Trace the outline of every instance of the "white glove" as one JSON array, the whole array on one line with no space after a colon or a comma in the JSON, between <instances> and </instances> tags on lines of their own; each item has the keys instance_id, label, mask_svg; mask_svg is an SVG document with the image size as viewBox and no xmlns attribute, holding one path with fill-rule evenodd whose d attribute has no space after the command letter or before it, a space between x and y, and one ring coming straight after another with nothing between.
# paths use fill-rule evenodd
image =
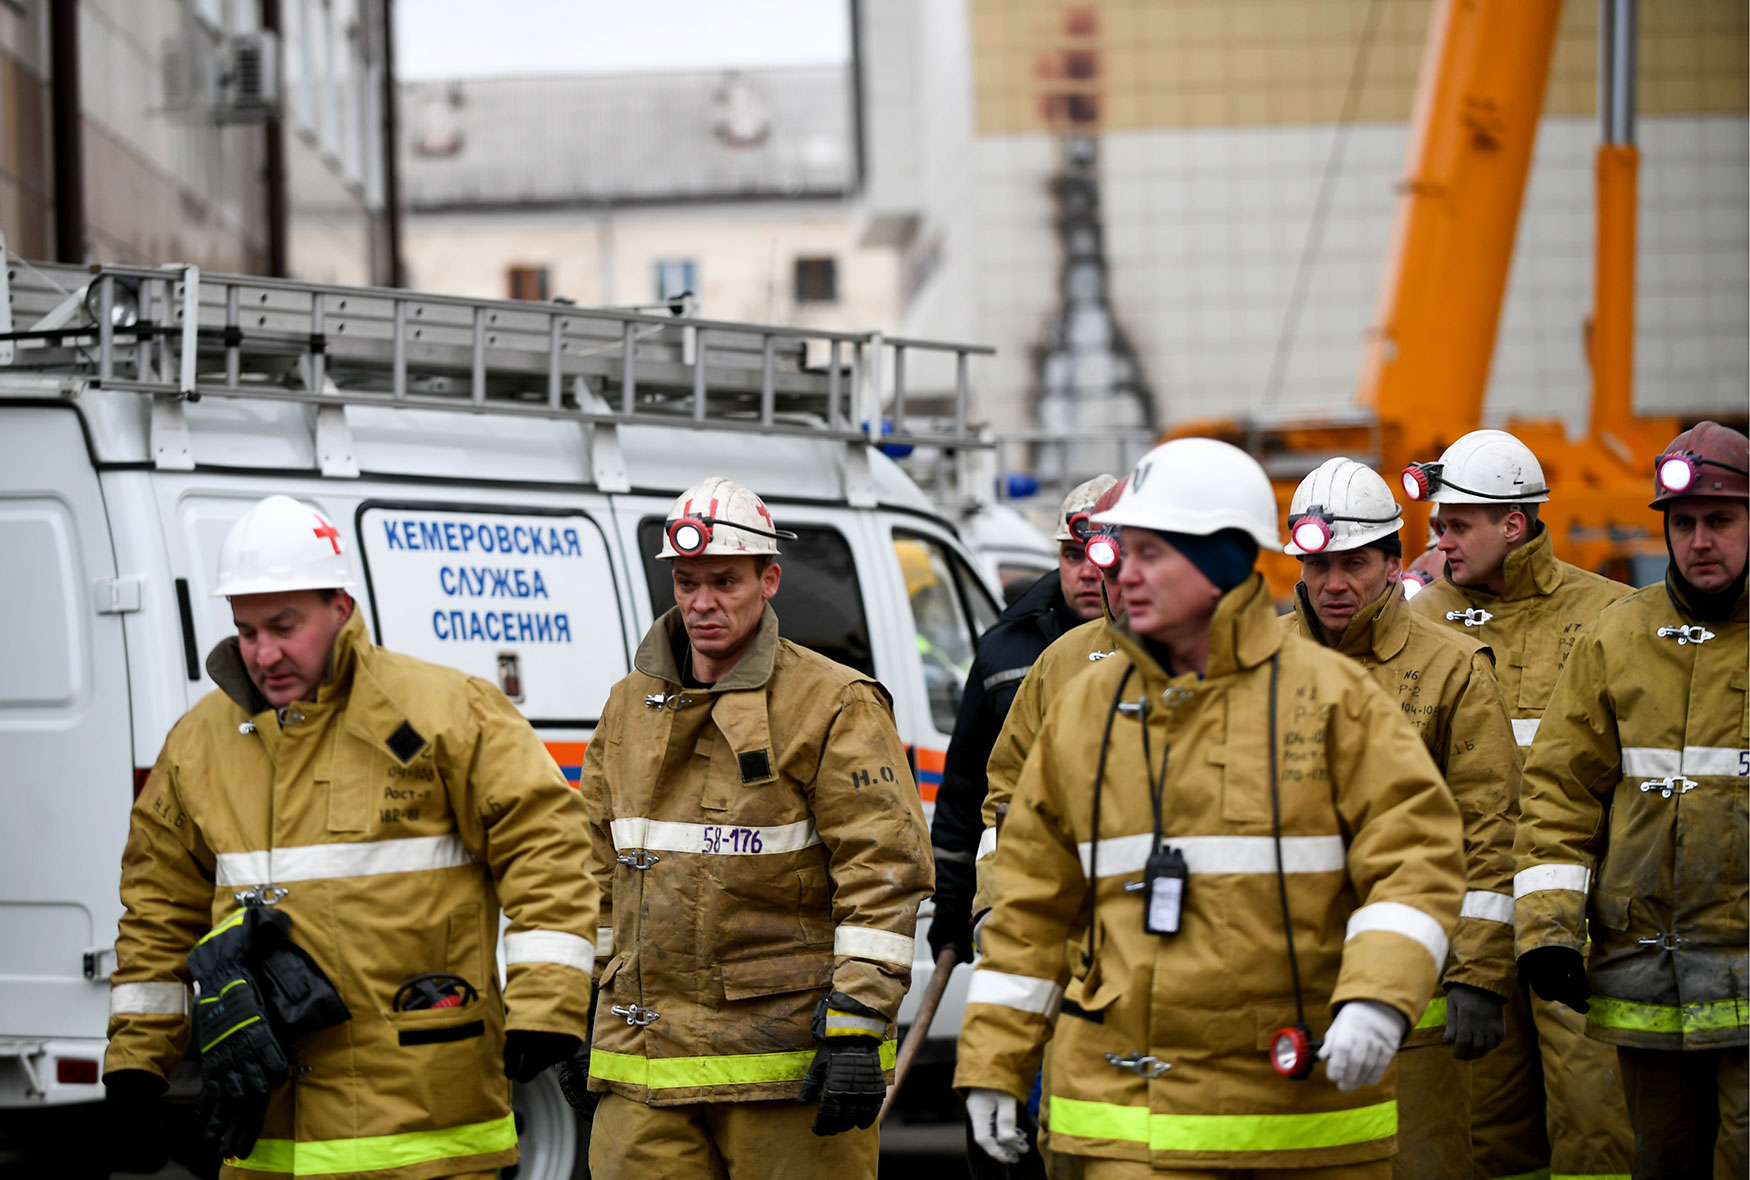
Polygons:
<instances>
[{"instance_id":1,"label":"white glove","mask_svg":"<svg viewBox=\"0 0 1750 1180\"><path fill-rule=\"evenodd\" d=\"M1384 1003L1363 999L1348 1002L1339 1010L1324 1039L1318 1058L1326 1061L1327 1075L1340 1091L1346 1092L1378 1083L1396 1052L1407 1028L1407 1022L1399 1012Z\"/></svg>"},{"instance_id":2,"label":"white glove","mask_svg":"<svg viewBox=\"0 0 1750 1180\"><path fill-rule=\"evenodd\" d=\"M969 1091L966 1100L966 1108L976 1142L989 1156L1005 1164L1015 1164L1028 1149L1026 1135L1017 1128L1018 1101L1011 1095L997 1090L975 1088Z\"/></svg>"}]
</instances>

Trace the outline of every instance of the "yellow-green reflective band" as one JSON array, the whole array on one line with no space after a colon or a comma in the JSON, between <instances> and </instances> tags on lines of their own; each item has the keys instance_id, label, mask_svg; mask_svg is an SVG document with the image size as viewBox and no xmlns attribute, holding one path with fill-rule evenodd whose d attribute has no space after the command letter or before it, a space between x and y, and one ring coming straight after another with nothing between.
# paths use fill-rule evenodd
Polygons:
<instances>
[{"instance_id":1,"label":"yellow-green reflective band","mask_svg":"<svg viewBox=\"0 0 1750 1180\"><path fill-rule=\"evenodd\" d=\"M666 1089L799 1081L805 1077L818 1050L739 1055L651 1058L596 1049L590 1053L590 1073L593 1078L656 1089ZM882 1069L893 1068L897 1054L896 1041L883 1041L879 1052Z\"/></svg>"},{"instance_id":2,"label":"yellow-green reflective band","mask_svg":"<svg viewBox=\"0 0 1750 1180\"><path fill-rule=\"evenodd\" d=\"M1625 1173L1589 1173L1585 1174L1546 1172L1545 1174L1551 1180L1632 1180L1631 1174Z\"/></svg>"},{"instance_id":3,"label":"yellow-green reflective band","mask_svg":"<svg viewBox=\"0 0 1750 1180\"><path fill-rule=\"evenodd\" d=\"M1522 1173L1488 1178L1490 1180L1551 1180L1551 1171L1546 1167Z\"/></svg>"},{"instance_id":4,"label":"yellow-green reflective band","mask_svg":"<svg viewBox=\"0 0 1750 1180\"><path fill-rule=\"evenodd\" d=\"M234 912L221 923L212 929L198 941L197 945L207 941L241 922L247 914L247 907Z\"/></svg>"},{"instance_id":5,"label":"yellow-green reflective band","mask_svg":"<svg viewBox=\"0 0 1750 1180\"><path fill-rule=\"evenodd\" d=\"M1290 1151L1351 1145L1391 1137L1397 1131L1397 1104L1393 1101L1354 1109L1302 1114L1252 1115L1175 1115L1154 1113L1145 1108L1073 1099L1049 1096L1049 1124L1053 1135L1146 1143L1151 1151L1220 1152Z\"/></svg>"},{"instance_id":6,"label":"yellow-green reflective band","mask_svg":"<svg viewBox=\"0 0 1750 1180\"><path fill-rule=\"evenodd\" d=\"M518 1144L513 1114L499 1119L440 1130L407 1132L394 1135L304 1142L276 1139L260 1139L248 1157L225 1161L233 1168L298 1176L316 1176L409 1167L434 1161L497 1153L511 1149Z\"/></svg>"},{"instance_id":7,"label":"yellow-green reflective band","mask_svg":"<svg viewBox=\"0 0 1750 1180\"><path fill-rule=\"evenodd\" d=\"M203 1053L207 1052L236 1032L243 1028L260 1021L261 1016L252 1016L227 1030L212 1041L201 1047Z\"/></svg>"},{"instance_id":8,"label":"yellow-green reflective band","mask_svg":"<svg viewBox=\"0 0 1750 1180\"><path fill-rule=\"evenodd\" d=\"M1587 1017L1588 1022L1603 1028L1677 1035L1742 1028L1750 1024L1750 1000L1734 998L1680 1005L1663 1005L1647 1004L1600 996L1594 996Z\"/></svg>"},{"instance_id":9,"label":"yellow-green reflective band","mask_svg":"<svg viewBox=\"0 0 1750 1180\"><path fill-rule=\"evenodd\" d=\"M1447 1017L1447 1000L1445 996L1438 996L1431 999L1426 1009L1414 1026L1416 1030L1444 1027Z\"/></svg>"}]
</instances>

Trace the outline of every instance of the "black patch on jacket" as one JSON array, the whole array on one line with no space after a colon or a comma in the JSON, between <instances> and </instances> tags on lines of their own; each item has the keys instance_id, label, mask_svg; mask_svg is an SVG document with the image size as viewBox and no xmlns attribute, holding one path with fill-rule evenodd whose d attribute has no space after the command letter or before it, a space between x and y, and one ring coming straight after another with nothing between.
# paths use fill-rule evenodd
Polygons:
<instances>
[{"instance_id":1,"label":"black patch on jacket","mask_svg":"<svg viewBox=\"0 0 1750 1180\"><path fill-rule=\"evenodd\" d=\"M766 780L773 777L768 754L766 750L758 750L737 755L742 781L746 784Z\"/></svg>"},{"instance_id":2,"label":"black patch on jacket","mask_svg":"<svg viewBox=\"0 0 1750 1180\"><path fill-rule=\"evenodd\" d=\"M1094 1023L1104 1023L1105 1009L1090 1012L1072 1001L1065 999L1060 1002L1060 1014L1071 1016Z\"/></svg>"},{"instance_id":3,"label":"black patch on jacket","mask_svg":"<svg viewBox=\"0 0 1750 1180\"><path fill-rule=\"evenodd\" d=\"M464 1024L440 1027L404 1029L398 1032L399 1045L405 1046L453 1042L482 1036L484 1032L484 1021L478 1020Z\"/></svg>"},{"instance_id":4,"label":"black patch on jacket","mask_svg":"<svg viewBox=\"0 0 1750 1180\"><path fill-rule=\"evenodd\" d=\"M400 726L385 739L385 744L404 765L426 745L426 740L408 723L404 721Z\"/></svg>"}]
</instances>

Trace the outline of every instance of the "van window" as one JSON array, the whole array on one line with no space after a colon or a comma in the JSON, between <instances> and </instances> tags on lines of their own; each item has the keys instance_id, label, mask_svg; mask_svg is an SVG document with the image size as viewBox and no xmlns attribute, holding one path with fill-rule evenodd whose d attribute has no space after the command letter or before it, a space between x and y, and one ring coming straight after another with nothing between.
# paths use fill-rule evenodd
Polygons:
<instances>
[{"instance_id":1,"label":"van window","mask_svg":"<svg viewBox=\"0 0 1750 1180\"><path fill-rule=\"evenodd\" d=\"M780 586L772 605L779 620L781 636L873 678L875 674L871 640L856 567L849 545L836 529L818 526L786 524L785 528L798 534L796 540L782 542ZM643 560L653 615L659 616L674 606L671 563L654 556L662 547L664 518L647 516L639 525L639 549Z\"/></svg>"},{"instance_id":2,"label":"van window","mask_svg":"<svg viewBox=\"0 0 1750 1180\"><path fill-rule=\"evenodd\" d=\"M938 732L952 733L967 674L972 662L977 634L996 620L996 610L959 560L940 542L922 534L895 532L893 543L905 583L915 629L915 642L921 659L933 722Z\"/></svg>"}]
</instances>

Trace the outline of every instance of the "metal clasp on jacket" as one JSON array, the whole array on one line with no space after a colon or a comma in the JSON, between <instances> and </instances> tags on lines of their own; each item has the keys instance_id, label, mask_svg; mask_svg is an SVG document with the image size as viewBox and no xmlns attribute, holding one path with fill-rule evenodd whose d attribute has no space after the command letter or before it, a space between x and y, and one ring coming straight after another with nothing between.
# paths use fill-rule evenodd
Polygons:
<instances>
[{"instance_id":1,"label":"metal clasp on jacket","mask_svg":"<svg viewBox=\"0 0 1750 1180\"><path fill-rule=\"evenodd\" d=\"M1699 785L1696 781L1680 775L1674 775L1664 778L1649 779L1641 783L1639 788L1642 793L1658 790L1662 798L1669 799L1674 795L1686 793Z\"/></svg>"},{"instance_id":2,"label":"metal clasp on jacket","mask_svg":"<svg viewBox=\"0 0 1750 1180\"><path fill-rule=\"evenodd\" d=\"M1447 612L1445 617L1448 621L1461 622L1467 627L1479 627L1491 620L1494 616L1484 608L1477 607Z\"/></svg>"},{"instance_id":3,"label":"metal clasp on jacket","mask_svg":"<svg viewBox=\"0 0 1750 1180\"><path fill-rule=\"evenodd\" d=\"M1680 646L1688 644L1701 644L1716 637L1715 633L1700 625L1676 625L1660 627L1657 633L1658 637L1676 637Z\"/></svg>"},{"instance_id":4,"label":"metal clasp on jacket","mask_svg":"<svg viewBox=\"0 0 1750 1180\"><path fill-rule=\"evenodd\" d=\"M1636 938L1637 945L1648 946L1655 946L1661 949L1673 951L1678 950L1690 940L1675 933L1661 933L1651 937Z\"/></svg>"},{"instance_id":5,"label":"metal clasp on jacket","mask_svg":"<svg viewBox=\"0 0 1750 1180\"><path fill-rule=\"evenodd\" d=\"M279 722L282 727L300 723L306 720L305 714L294 703L277 709L277 714Z\"/></svg>"},{"instance_id":6,"label":"metal clasp on jacket","mask_svg":"<svg viewBox=\"0 0 1750 1180\"><path fill-rule=\"evenodd\" d=\"M616 863L640 871L646 870L658 863L662 858L643 849L629 854L621 854L616 857Z\"/></svg>"},{"instance_id":7,"label":"metal clasp on jacket","mask_svg":"<svg viewBox=\"0 0 1750 1180\"><path fill-rule=\"evenodd\" d=\"M1193 690L1188 688L1175 686L1164 691L1162 695L1163 702L1169 709L1175 709L1191 700L1195 694Z\"/></svg>"},{"instance_id":8,"label":"metal clasp on jacket","mask_svg":"<svg viewBox=\"0 0 1750 1180\"><path fill-rule=\"evenodd\" d=\"M1116 654L1116 650L1112 651L1094 651L1089 653L1088 658L1089 662L1097 662L1110 657Z\"/></svg>"},{"instance_id":9,"label":"metal clasp on jacket","mask_svg":"<svg viewBox=\"0 0 1750 1180\"><path fill-rule=\"evenodd\" d=\"M1107 1063L1115 1068L1126 1070L1146 1079L1153 1079L1161 1076L1171 1068L1170 1064L1152 1055L1142 1055L1134 1051L1121 1057L1115 1053L1109 1052L1103 1054Z\"/></svg>"},{"instance_id":10,"label":"metal clasp on jacket","mask_svg":"<svg viewBox=\"0 0 1750 1180\"><path fill-rule=\"evenodd\" d=\"M691 698L679 693L675 694L669 694L665 692L661 692L646 695L644 702L646 707L652 709L674 711L688 706L693 703Z\"/></svg>"},{"instance_id":11,"label":"metal clasp on jacket","mask_svg":"<svg viewBox=\"0 0 1750 1180\"><path fill-rule=\"evenodd\" d=\"M265 884L258 884L250 889L234 893L235 900L242 905L249 907L273 906L289 894L289 889Z\"/></svg>"},{"instance_id":12,"label":"metal clasp on jacket","mask_svg":"<svg viewBox=\"0 0 1750 1180\"><path fill-rule=\"evenodd\" d=\"M1145 696L1133 701L1120 701L1117 708L1119 714L1131 717L1142 718L1146 716L1148 704Z\"/></svg>"},{"instance_id":13,"label":"metal clasp on jacket","mask_svg":"<svg viewBox=\"0 0 1750 1180\"><path fill-rule=\"evenodd\" d=\"M613 1005L610 1010L612 1014L624 1017L629 1026L642 1027L646 1026L660 1018L660 1013L634 1003L630 1005Z\"/></svg>"}]
</instances>

